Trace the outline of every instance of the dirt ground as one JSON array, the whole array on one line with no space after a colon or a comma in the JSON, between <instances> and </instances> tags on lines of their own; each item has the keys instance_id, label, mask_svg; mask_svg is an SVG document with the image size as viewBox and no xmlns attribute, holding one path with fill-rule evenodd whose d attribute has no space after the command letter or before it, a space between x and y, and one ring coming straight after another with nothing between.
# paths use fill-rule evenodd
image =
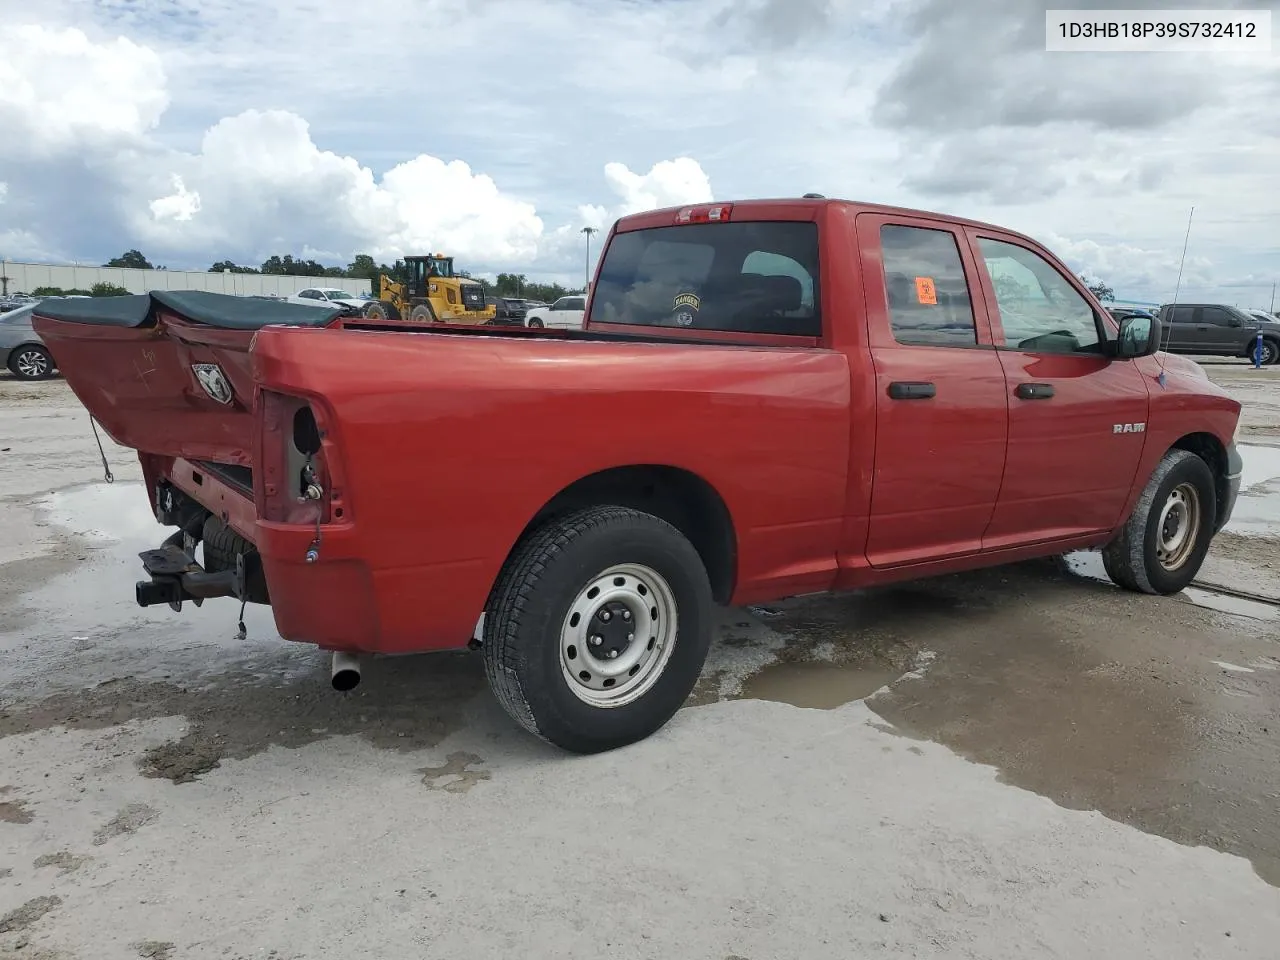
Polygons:
<instances>
[{"instance_id":1,"label":"dirt ground","mask_svg":"<svg viewBox=\"0 0 1280 960\"><path fill-rule=\"evenodd\" d=\"M334 694L322 655L276 637L268 609L249 608L241 639L234 601L209 601L201 611L141 610L131 600L137 554L163 534L150 517L132 454L102 440L116 482L108 486L87 416L61 380L31 385L0 379L0 957L40 958L301 958L519 956L632 957L762 960L775 957L1275 957L1280 932L1280 371L1208 362L1208 373L1245 403L1246 489L1230 528L1217 538L1198 587L1177 598L1137 597L1114 588L1089 553L850 595L729 611L691 704L650 741L600 757L569 758L519 733L490 698L473 654L374 660L354 693Z\"/></svg>"}]
</instances>

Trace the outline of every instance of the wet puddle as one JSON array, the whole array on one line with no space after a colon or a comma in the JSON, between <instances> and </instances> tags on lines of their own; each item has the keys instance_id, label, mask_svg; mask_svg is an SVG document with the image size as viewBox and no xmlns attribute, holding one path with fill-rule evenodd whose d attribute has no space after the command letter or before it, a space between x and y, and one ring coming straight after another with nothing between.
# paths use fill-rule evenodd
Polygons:
<instances>
[{"instance_id":1,"label":"wet puddle","mask_svg":"<svg viewBox=\"0 0 1280 960\"><path fill-rule=\"evenodd\" d=\"M1214 611L1266 621L1280 619L1280 606L1236 596L1201 587L1188 587L1178 595L1178 599ZM1081 551L1066 555L1065 560L1069 570L1077 576L1113 585L1105 570L1101 555L1095 551Z\"/></svg>"},{"instance_id":2,"label":"wet puddle","mask_svg":"<svg viewBox=\"0 0 1280 960\"><path fill-rule=\"evenodd\" d=\"M830 710L867 697L902 677L902 672L855 664L843 664L826 661L775 662L747 678L737 699L751 699L785 703L802 708Z\"/></svg>"},{"instance_id":3,"label":"wet puddle","mask_svg":"<svg viewBox=\"0 0 1280 960\"><path fill-rule=\"evenodd\" d=\"M1220 612L1262 620L1274 620L1280 617L1280 608L1266 603L1194 587L1188 587L1182 591L1181 597L1196 605Z\"/></svg>"},{"instance_id":4,"label":"wet puddle","mask_svg":"<svg viewBox=\"0 0 1280 960\"><path fill-rule=\"evenodd\" d=\"M171 531L155 522L143 484L122 482L112 485L97 483L61 490L39 501L36 522L48 529L48 541L56 546L69 534L75 538L66 564L47 578L25 584L17 594L17 617L0 626L0 658L4 658L6 682L34 684L33 689L81 687L117 678L160 679L178 675L185 681L215 678L235 666L262 678L287 679L310 675L316 664L313 650L280 640L269 607L251 604L243 613L248 636L238 637L239 602L231 598L208 600L201 609L187 603L179 614L164 606L142 608L137 605L133 585L143 574L137 552L157 546Z\"/></svg>"},{"instance_id":5,"label":"wet puddle","mask_svg":"<svg viewBox=\"0 0 1280 960\"><path fill-rule=\"evenodd\" d=\"M1229 532L1250 536L1274 536L1280 533L1280 448L1257 445L1241 445L1239 449L1243 464L1240 493L1230 521L1224 529Z\"/></svg>"}]
</instances>

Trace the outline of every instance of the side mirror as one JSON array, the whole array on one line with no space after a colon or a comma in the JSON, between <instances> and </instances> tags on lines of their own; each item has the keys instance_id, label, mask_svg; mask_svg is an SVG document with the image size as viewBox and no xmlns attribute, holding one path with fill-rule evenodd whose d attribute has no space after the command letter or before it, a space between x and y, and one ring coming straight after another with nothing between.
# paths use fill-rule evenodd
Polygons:
<instances>
[{"instance_id":1,"label":"side mirror","mask_svg":"<svg viewBox=\"0 0 1280 960\"><path fill-rule=\"evenodd\" d=\"M1131 359L1155 354L1159 351L1161 344L1161 322L1156 318L1145 316L1130 316L1121 321L1116 344L1116 357L1123 359Z\"/></svg>"}]
</instances>

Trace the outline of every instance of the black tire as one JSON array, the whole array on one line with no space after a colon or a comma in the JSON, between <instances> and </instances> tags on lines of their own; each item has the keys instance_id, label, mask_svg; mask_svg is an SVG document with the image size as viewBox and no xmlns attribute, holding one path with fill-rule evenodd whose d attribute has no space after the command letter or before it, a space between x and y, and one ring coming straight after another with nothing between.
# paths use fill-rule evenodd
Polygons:
<instances>
[{"instance_id":1,"label":"black tire","mask_svg":"<svg viewBox=\"0 0 1280 960\"><path fill-rule=\"evenodd\" d=\"M393 319L399 319L398 312L394 305L384 301L373 301L364 306L363 315L365 318L378 320Z\"/></svg>"},{"instance_id":2,"label":"black tire","mask_svg":"<svg viewBox=\"0 0 1280 960\"><path fill-rule=\"evenodd\" d=\"M1117 537L1101 550L1105 568L1113 581L1123 588L1137 592L1166 595L1174 594L1189 586L1199 571L1215 530L1217 505L1214 477L1207 463L1197 455L1186 450L1174 449L1167 452L1155 468L1130 517ZM1197 500L1195 516L1187 521L1195 526L1184 552L1180 550L1169 560L1178 562L1166 566L1159 557L1162 534L1162 517L1176 490L1184 497L1187 490L1194 490Z\"/></svg>"},{"instance_id":3,"label":"black tire","mask_svg":"<svg viewBox=\"0 0 1280 960\"><path fill-rule=\"evenodd\" d=\"M1280 361L1280 342L1269 338L1263 338L1262 347L1261 365L1265 366L1269 365L1273 365ZM1250 359L1254 359L1252 350L1250 353Z\"/></svg>"},{"instance_id":4,"label":"black tire","mask_svg":"<svg viewBox=\"0 0 1280 960\"><path fill-rule=\"evenodd\" d=\"M544 328L544 322L539 318L531 318L527 320L527 326L531 328Z\"/></svg>"},{"instance_id":5,"label":"black tire","mask_svg":"<svg viewBox=\"0 0 1280 960\"><path fill-rule=\"evenodd\" d=\"M676 528L656 517L622 506L598 506L548 521L518 545L498 578L485 616L482 649L489 684L500 704L526 730L567 751L584 754L609 750L642 740L664 726L685 702L700 675L710 644L715 607L707 574L698 552ZM662 576L674 602L670 653L664 665L654 669L651 685L632 701L615 707L588 703L575 692L563 669L561 635L573 604L594 579L619 564L638 564Z\"/></svg>"},{"instance_id":6,"label":"black tire","mask_svg":"<svg viewBox=\"0 0 1280 960\"><path fill-rule=\"evenodd\" d=\"M33 381L53 378L56 365L50 352L44 346L36 344L25 344L11 351L8 364L10 371L19 379Z\"/></svg>"},{"instance_id":7,"label":"black tire","mask_svg":"<svg viewBox=\"0 0 1280 960\"><path fill-rule=\"evenodd\" d=\"M409 320L413 322L426 323L439 323L440 321L429 303L422 303L413 306L410 311Z\"/></svg>"}]
</instances>

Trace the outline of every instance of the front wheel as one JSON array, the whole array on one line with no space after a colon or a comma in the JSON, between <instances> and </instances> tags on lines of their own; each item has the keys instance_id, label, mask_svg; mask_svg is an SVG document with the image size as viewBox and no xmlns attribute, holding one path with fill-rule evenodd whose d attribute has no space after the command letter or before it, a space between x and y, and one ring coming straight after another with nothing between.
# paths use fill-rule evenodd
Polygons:
<instances>
[{"instance_id":1,"label":"front wheel","mask_svg":"<svg viewBox=\"0 0 1280 960\"><path fill-rule=\"evenodd\" d=\"M489 684L505 710L528 731L572 753L596 753L640 741L664 726L686 700L698 679L710 645L714 608L708 577L698 552L678 530L659 518L628 508L602 505L549 521L529 536L510 557L495 588L485 621L482 648Z\"/></svg>"},{"instance_id":2,"label":"front wheel","mask_svg":"<svg viewBox=\"0 0 1280 960\"><path fill-rule=\"evenodd\" d=\"M1116 539L1103 548L1102 554L1106 571L1113 581L1126 589L1151 594L1175 594L1192 583L1202 564L1214 533L1217 507L1214 478L1206 462L1195 454L1185 450L1173 449L1166 453L1153 472L1129 519Z\"/></svg>"},{"instance_id":3,"label":"front wheel","mask_svg":"<svg viewBox=\"0 0 1280 960\"><path fill-rule=\"evenodd\" d=\"M1275 365L1280 358L1280 344L1273 340L1269 339L1263 339L1261 346L1261 355L1259 359L1260 366ZM1250 350L1249 358L1254 360L1256 345L1255 348Z\"/></svg>"},{"instance_id":4,"label":"front wheel","mask_svg":"<svg viewBox=\"0 0 1280 960\"><path fill-rule=\"evenodd\" d=\"M20 347L13 351L9 360L9 366L12 373L21 380L43 380L51 378L54 373L55 366L52 356L47 349L39 345L29 344Z\"/></svg>"},{"instance_id":5,"label":"front wheel","mask_svg":"<svg viewBox=\"0 0 1280 960\"><path fill-rule=\"evenodd\" d=\"M543 328L544 324L541 319L535 317L527 320L527 326L531 328Z\"/></svg>"}]
</instances>

